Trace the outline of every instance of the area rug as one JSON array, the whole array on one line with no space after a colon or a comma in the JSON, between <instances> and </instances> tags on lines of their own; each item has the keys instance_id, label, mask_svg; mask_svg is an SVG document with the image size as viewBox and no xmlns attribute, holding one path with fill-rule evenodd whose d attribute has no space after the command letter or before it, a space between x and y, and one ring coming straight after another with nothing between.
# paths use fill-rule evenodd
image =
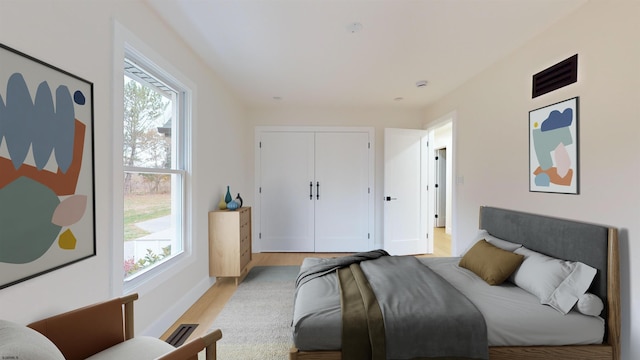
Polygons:
<instances>
[{"instance_id":1,"label":"area rug","mask_svg":"<svg viewBox=\"0 0 640 360\"><path fill-rule=\"evenodd\" d=\"M258 266L251 269L245 280L241 283L215 320L211 329L222 329L223 336L217 346L218 360L281 360L288 359L289 350L293 346L291 328L293 309L293 299L295 288L295 280L299 270L299 266Z\"/></svg>"}]
</instances>

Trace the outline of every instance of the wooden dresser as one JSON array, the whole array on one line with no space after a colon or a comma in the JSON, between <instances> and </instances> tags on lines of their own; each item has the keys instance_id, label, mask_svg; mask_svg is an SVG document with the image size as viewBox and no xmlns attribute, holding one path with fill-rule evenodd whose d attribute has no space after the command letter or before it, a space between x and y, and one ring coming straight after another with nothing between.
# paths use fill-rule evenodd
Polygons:
<instances>
[{"instance_id":1,"label":"wooden dresser","mask_svg":"<svg viewBox=\"0 0 640 360\"><path fill-rule=\"evenodd\" d=\"M243 207L233 211L225 210L218 210L209 212L209 275L219 277L235 277L236 285L247 275L247 267L252 258L251 242L252 238L251 233L251 207Z\"/></svg>"}]
</instances>

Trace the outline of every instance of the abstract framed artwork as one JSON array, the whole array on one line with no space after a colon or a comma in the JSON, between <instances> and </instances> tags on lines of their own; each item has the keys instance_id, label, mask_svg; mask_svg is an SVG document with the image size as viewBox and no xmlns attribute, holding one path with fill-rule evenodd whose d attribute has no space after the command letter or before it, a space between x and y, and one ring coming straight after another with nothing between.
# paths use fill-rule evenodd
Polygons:
<instances>
[{"instance_id":1,"label":"abstract framed artwork","mask_svg":"<svg viewBox=\"0 0 640 360\"><path fill-rule=\"evenodd\" d=\"M529 153L530 163L529 170L530 192L541 192L571 194L579 194L578 169L579 164L578 159L579 152L578 147L578 96L534 110L529 112Z\"/></svg>"},{"instance_id":2,"label":"abstract framed artwork","mask_svg":"<svg viewBox=\"0 0 640 360\"><path fill-rule=\"evenodd\" d=\"M96 255L95 230L93 128L93 84L67 72L4 45L0 43L0 289Z\"/></svg>"}]
</instances>

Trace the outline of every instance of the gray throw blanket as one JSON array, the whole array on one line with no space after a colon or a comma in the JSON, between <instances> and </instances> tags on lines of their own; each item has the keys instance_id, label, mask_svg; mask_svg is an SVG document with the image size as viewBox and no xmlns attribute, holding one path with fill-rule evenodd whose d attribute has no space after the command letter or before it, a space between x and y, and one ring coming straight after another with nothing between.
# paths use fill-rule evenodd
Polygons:
<instances>
[{"instance_id":1,"label":"gray throw blanket","mask_svg":"<svg viewBox=\"0 0 640 360\"><path fill-rule=\"evenodd\" d=\"M330 258L322 259L320 263L312 266L299 274L296 280L295 286L297 288L310 280L327 274L341 268L347 267L354 263L358 263L367 260L377 259L383 256L390 256L385 250L378 249L370 251L358 253L342 257Z\"/></svg>"},{"instance_id":2,"label":"gray throw blanket","mask_svg":"<svg viewBox=\"0 0 640 360\"><path fill-rule=\"evenodd\" d=\"M385 334L385 353L387 359L436 359L440 360L467 359L488 359L487 329L483 316L467 298L444 279L414 257L408 256L390 256L382 249L341 258L323 259L314 259L313 264L302 270L298 277L295 302L299 301L297 294L302 284L306 284L303 289L316 289L309 292L319 296L318 288L313 280L358 262L374 294L383 318L383 327ZM320 349L331 350L323 343L314 343L312 338L322 338L320 326L314 325L315 333L302 335L300 329L294 330L294 340L299 350L312 351ZM305 297L302 316L307 322L310 309L321 309L317 320L326 321L332 316L321 307L325 300ZM298 319L295 326L299 325L304 320ZM380 352L376 348L371 348L371 352ZM342 324L342 319L335 319ZM341 342L344 346L344 337Z\"/></svg>"},{"instance_id":3,"label":"gray throw blanket","mask_svg":"<svg viewBox=\"0 0 640 360\"><path fill-rule=\"evenodd\" d=\"M378 302L383 315L386 335L386 354L388 359L488 359L487 329L483 316L467 298L444 279L414 257L408 256L390 256L360 263L360 267L366 276Z\"/></svg>"}]
</instances>

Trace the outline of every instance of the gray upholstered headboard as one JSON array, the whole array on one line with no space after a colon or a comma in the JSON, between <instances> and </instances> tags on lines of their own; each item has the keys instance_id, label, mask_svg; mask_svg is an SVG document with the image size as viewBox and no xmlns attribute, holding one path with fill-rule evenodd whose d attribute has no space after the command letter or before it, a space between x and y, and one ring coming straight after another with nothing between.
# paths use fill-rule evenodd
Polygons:
<instances>
[{"instance_id":1,"label":"gray upholstered headboard","mask_svg":"<svg viewBox=\"0 0 640 360\"><path fill-rule=\"evenodd\" d=\"M480 219L479 228L487 230L491 235L520 244L532 250L557 258L573 261L579 261L597 269L597 273L589 291L599 296L607 304L607 274L609 227L546 216L490 207L482 206L480 210ZM601 315L607 320L607 310Z\"/></svg>"}]
</instances>

